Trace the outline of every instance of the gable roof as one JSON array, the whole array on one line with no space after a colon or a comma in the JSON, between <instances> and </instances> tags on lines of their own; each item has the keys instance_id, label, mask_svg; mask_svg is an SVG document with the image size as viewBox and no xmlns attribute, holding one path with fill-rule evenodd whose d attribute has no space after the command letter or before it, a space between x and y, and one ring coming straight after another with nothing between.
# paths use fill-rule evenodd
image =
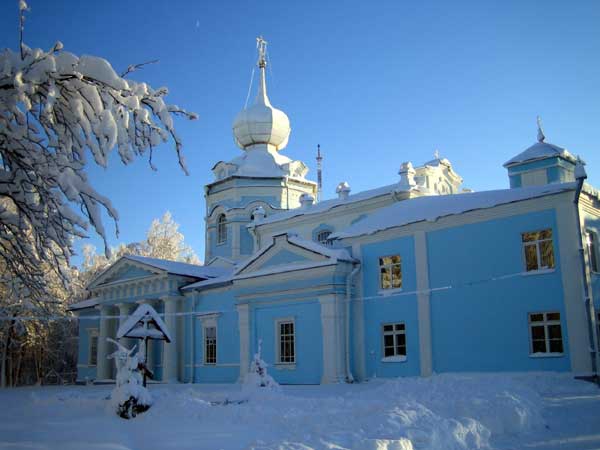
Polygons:
<instances>
[{"instance_id":1,"label":"gable roof","mask_svg":"<svg viewBox=\"0 0 600 450\"><path fill-rule=\"evenodd\" d=\"M537 142L525 150L509 160L503 165L505 168L516 164L535 161L536 160L544 159L550 157L559 157L572 162L576 162L576 159L570 152L563 148L546 142Z\"/></svg>"},{"instance_id":2,"label":"gable roof","mask_svg":"<svg viewBox=\"0 0 600 450\"><path fill-rule=\"evenodd\" d=\"M123 258L151 266L165 271L170 274L200 278L213 278L221 275L228 270L221 267L199 265L175 261L163 259L132 255L125 255Z\"/></svg>"},{"instance_id":3,"label":"gable roof","mask_svg":"<svg viewBox=\"0 0 600 450\"><path fill-rule=\"evenodd\" d=\"M356 262L345 249L334 249L327 247L315 242L303 239L294 234L290 234L284 233L273 237L272 243L257 252L241 264L234 273L234 277L240 274L253 263L273 248L279 239L285 239L287 243L305 250L335 261L339 261Z\"/></svg>"},{"instance_id":4,"label":"gable roof","mask_svg":"<svg viewBox=\"0 0 600 450\"><path fill-rule=\"evenodd\" d=\"M381 231L423 221L434 222L443 217L460 214L474 210L491 208L496 206L555 194L576 189L576 183L564 183L530 187L446 195L418 197L398 202L375 212L344 230L331 234L330 239L340 239L372 234Z\"/></svg>"}]
</instances>

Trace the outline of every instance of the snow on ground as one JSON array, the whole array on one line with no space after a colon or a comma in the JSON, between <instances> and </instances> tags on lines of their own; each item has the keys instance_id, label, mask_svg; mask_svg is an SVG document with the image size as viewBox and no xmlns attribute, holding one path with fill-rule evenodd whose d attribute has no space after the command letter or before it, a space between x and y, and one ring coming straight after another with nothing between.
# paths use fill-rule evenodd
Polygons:
<instances>
[{"instance_id":1,"label":"snow on ground","mask_svg":"<svg viewBox=\"0 0 600 450\"><path fill-rule=\"evenodd\" d=\"M181 449L358 449L362 450L455 449L584 449L600 448L600 389L590 383L574 380L567 374L464 374L374 381L351 385L307 386L285 386L279 391L260 390L248 393L238 385L150 385L155 404L149 411L129 421L118 418L109 407L110 386L81 386L20 388L0 391L0 449L122 450Z\"/></svg>"}]
</instances>

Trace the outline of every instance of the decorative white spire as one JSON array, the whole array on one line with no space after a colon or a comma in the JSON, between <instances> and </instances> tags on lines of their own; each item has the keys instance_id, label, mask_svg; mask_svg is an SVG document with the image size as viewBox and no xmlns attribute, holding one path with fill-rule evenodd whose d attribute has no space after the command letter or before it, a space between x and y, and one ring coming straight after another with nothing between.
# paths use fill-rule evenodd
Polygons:
<instances>
[{"instance_id":1,"label":"decorative white spire","mask_svg":"<svg viewBox=\"0 0 600 450\"><path fill-rule=\"evenodd\" d=\"M540 116L538 114L537 119L537 139L539 143L544 143L546 137L543 131L541 120Z\"/></svg>"},{"instance_id":2,"label":"decorative white spire","mask_svg":"<svg viewBox=\"0 0 600 450\"><path fill-rule=\"evenodd\" d=\"M438 149L437 148L434 152L434 158L435 160L439 160L440 158L440 153Z\"/></svg>"},{"instance_id":3,"label":"decorative white spire","mask_svg":"<svg viewBox=\"0 0 600 450\"><path fill-rule=\"evenodd\" d=\"M267 95L266 82L266 68L267 64L266 55L266 51L267 41L261 36L256 38L257 43L258 55L257 65L260 71L260 77L258 91L255 103L259 103L267 106L271 106Z\"/></svg>"}]
</instances>

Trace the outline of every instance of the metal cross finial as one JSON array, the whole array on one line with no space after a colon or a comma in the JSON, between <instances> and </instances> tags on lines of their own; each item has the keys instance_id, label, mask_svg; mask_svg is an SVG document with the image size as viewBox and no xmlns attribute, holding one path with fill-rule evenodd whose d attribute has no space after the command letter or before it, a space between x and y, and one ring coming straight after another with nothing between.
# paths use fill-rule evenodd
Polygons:
<instances>
[{"instance_id":1,"label":"metal cross finial","mask_svg":"<svg viewBox=\"0 0 600 450\"><path fill-rule=\"evenodd\" d=\"M263 68L266 67L266 51L267 41L261 36L260 36L256 38L257 42L258 56L258 61L257 63L259 68Z\"/></svg>"},{"instance_id":2,"label":"metal cross finial","mask_svg":"<svg viewBox=\"0 0 600 450\"><path fill-rule=\"evenodd\" d=\"M439 150L436 149L434 153L434 157L437 161L438 160L440 159L440 155Z\"/></svg>"},{"instance_id":3,"label":"metal cross finial","mask_svg":"<svg viewBox=\"0 0 600 450\"><path fill-rule=\"evenodd\" d=\"M538 142L543 143L546 137L543 131L541 120L540 116L538 114L537 119L537 129L538 127L537 138Z\"/></svg>"}]
</instances>

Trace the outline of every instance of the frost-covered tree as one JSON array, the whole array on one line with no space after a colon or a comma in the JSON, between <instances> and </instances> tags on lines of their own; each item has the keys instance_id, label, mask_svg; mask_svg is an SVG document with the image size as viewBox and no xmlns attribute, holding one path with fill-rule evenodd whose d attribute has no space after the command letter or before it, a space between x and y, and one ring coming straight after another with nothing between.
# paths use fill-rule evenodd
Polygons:
<instances>
[{"instance_id":1,"label":"frost-covered tree","mask_svg":"<svg viewBox=\"0 0 600 450\"><path fill-rule=\"evenodd\" d=\"M42 298L46 287L42 268L46 262L53 270L59 270L72 255L74 238L86 236L89 229L95 230L104 240L107 254L106 232L101 216L105 210L117 225L118 214L108 198L97 192L89 182L86 172L89 163L106 167L111 151L115 148L123 164L129 164L137 157L147 155L152 168L152 150L162 143L172 139L181 168L186 171L181 151L182 143L174 128L173 117L180 115L194 120L195 115L165 101L167 88L152 89L148 84L125 79L141 65L131 65L119 75L107 60L93 56L77 56L64 50L60 41L47 51L25 45L22 38L25 15L28 7L24 0L20 0L20 46L17 52L5 49L0 56L0 263L28 290Z\"/></svg>"},{"instance_id":2,"label":"frost-covered tree","mask_svg":"<svg viewBox=\"0 0 600 450\"><path fill-rule=\"evenodd\" d=\"M180 225L173 220L171 213L168 211L163 214L161 219L154 219L148 231L146 240L141 246L144 256L180 261L189 263L198 264L199 260L192 248L185 244L185 239L183 234L178 231Z\"/></svg>"}]
</instances>

